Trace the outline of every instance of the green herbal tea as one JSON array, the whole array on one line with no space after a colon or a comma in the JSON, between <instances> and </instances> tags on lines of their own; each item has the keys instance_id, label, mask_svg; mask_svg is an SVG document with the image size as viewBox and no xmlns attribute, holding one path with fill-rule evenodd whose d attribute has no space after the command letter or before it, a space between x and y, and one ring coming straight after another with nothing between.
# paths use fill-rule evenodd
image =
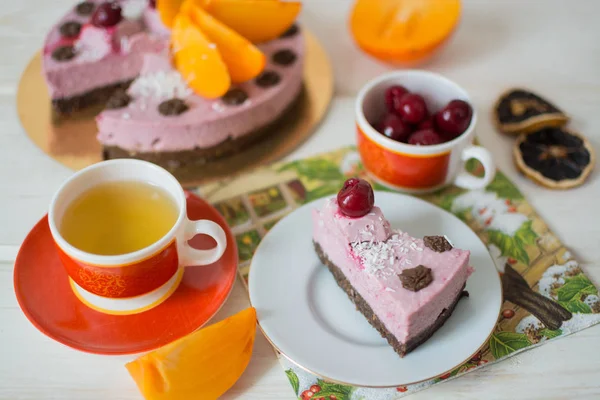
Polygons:
<instances>
[{"instance_id":1,"label":"green herbal tea","mask_svg":"<svg viewBox=\"0 0 600 400\"><path fill-rule=\"evenodd\" d=\"M134 181L117 181L100 184L84 192L68 206L61 222L59 230L64 239L75 247L86 252L101 255L120 255L140 250L156 242L173 227L178 217L178 209L176 203L166 191L156 186L147 183Z\"/></svg>"}]
</instances>

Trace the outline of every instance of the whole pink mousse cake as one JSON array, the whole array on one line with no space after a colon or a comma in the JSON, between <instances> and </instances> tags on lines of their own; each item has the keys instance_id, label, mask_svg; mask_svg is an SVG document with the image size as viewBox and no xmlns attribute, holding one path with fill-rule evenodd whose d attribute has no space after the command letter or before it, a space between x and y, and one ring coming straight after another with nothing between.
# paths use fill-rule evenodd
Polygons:
<instances>
[{"instance_id":1,"label":"whole pink mousse cake","mask_svg":"<svg viewBox=\"0 0 600 400\"><path fill-rule=\"evenodd\" d=\"M304 34L297 24L293 25L277 39L257 44L267 59L265 69L255 79L235 85L220 99L207 99L195 94L172 64L171 31L164 25L151 0L88 0L77 4L52 28L46 39L43 55L44 74L54 109L60 114L67 114L95 104L104 104L107 108L96 117L98 129L97 139L102 144L103 159L134 158L149 161L166 168L179 178L211 161L241 151L274 131L273 127L293 109L302 92L305 49Z\"/></svg>"},{"instance_id":2,"label":"whole pink mousse cake","mask_svg":"<svg viewBox=\"0 0 600 400\"><path fill-rule=\"evenodd\" d=\"M103 104L116 89L126 87L141 71L145 54L160 53L169 47L168 35L159 20L155 10L151 8L147 0L122 0L115 3L121 7L112 20L105 20L103 25L93 24L94 14L105 1L101 0L88 0L77 4L52 27L45 40L42 58L44 75L52 102L54 110L60 114L67 114L95 104Z\"/></svg>"},{"instance_id":3,"label":"whole pink mousse cake","mask_svg":"<svg viewBox=\"0 0 600 400\"><path fill-rule=\"evenodd\" d=\"M322 208L313 210L313 240L318 257L329 268L340 287L346 292L357 308L401 356L413 350L428 339L446 320L463 294L467 279L473 270L469 265L470 251L453 248L444 236L430 236L420 239L399 230L393 230L379 208L375 206L364 216L352 218L343 214L336 198L327 200Z\"/></svg>"}]
</instances>

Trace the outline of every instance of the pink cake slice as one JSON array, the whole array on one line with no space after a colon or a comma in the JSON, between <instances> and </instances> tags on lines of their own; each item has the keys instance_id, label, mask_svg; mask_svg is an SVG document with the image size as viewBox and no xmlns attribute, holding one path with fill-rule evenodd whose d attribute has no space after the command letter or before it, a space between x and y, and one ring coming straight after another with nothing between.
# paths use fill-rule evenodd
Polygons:
<instances>
[{"instance_id":1,"label":"pink cake slice","mask_svg":"<svg viewBox=\"0 0 600 400\"><path fill-rule=\"evenodd\" d=\"M313 211L313 239L316 251L322 262L330 269L338 284L348 295L358 309L389 343L399 355L403 356L427 340L448 319L462 295L468 278L472 271L469 262L470 252L452 247L445 237L431 236L420 239L398 230L393 230L378 207L374 207L367 215L357 218L350 218L342 214L335 199L328 199L322 209Z\"/></svg>"}]
</instances>

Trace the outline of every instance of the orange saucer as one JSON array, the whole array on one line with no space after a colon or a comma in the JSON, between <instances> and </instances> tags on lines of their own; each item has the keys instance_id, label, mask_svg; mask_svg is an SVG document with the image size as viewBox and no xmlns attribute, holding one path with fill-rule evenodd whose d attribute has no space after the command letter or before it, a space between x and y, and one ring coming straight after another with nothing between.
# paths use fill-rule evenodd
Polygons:
<instances>
[{"instance_id":1,"label":"orange saucer","mask_svg":"<svg viewBox=\"0 0 600 400\"><path fill-rule=\"evenodd\" d=\"M233 286L237 269L237 251L235 241L225 221L213 207L193 194L186 192L188 218L193 219L210 219L222 226L227 235L228 247L221 259L212 265L187 268L177 291L161 305L140 314L123 316L106 315L90 309L78 300L69 286L69 279L60 261L49 230L47 216L38 222L23 242L16 260L14 271L14 289L21 309L33 325L49 337L72 348L90 353L116 355L143 352L158 348L194 331L204 324L217 312L228 296ZM215 241L205 236L197 236L190 242L195 248L204 249L212 247Z\"/></svg>"}]
</instances>

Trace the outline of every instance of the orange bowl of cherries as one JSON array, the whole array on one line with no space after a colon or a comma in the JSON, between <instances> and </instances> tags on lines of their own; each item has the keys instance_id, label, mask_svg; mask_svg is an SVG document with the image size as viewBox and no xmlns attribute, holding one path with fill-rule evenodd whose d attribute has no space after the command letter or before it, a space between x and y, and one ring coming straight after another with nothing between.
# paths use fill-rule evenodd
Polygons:
<instances>
[{"instance_id":1,"label":"orange bowl of cherries","mask_svg":"<svg viewBox=\"0 0 600 400\"><path fill-rule=\"evenodd\" d=\"M438 74L417 70L408 70L389 73L375 79L365 85L357 97L355 110L357 131L357 145L364 166L376 181L388 187L409 192L429 192L450 184L470 189L482 188L491 182L495 169L490 152L472 144L477 116L467 92L457 84ZM464 171L464 161L475 157L483 164L485 171L484 178L477 178Z\"/></svg>"}]
</instances>

